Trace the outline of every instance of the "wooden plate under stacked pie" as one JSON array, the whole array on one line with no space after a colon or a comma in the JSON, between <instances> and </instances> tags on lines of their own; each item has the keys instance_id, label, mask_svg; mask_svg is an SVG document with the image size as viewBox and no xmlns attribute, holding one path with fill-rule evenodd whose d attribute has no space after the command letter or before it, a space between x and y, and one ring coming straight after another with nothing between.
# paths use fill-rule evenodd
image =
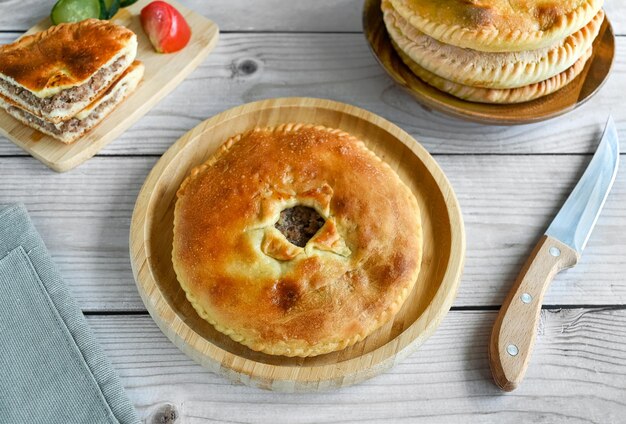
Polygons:
<instances>
[{"instance_id":1,"label":"wooden plate under stacked pie","mask_svg":"<svg viewBox=\"0 0 626 424\"><path fill-rule=\"evenodd\" d=\"M140 295L157 323L177 346L210 369L247 384L284 391L315 390L352 384L377 374L411 352L432 333L453 302L462 267L464 252L464 231L459 207L449 183L432 157L404 131L374 114L348 105L320 99L287 98L270 100L239 106L206 121L181 138L166 152L147 178L137 201L131 226L131 260Z\"/></svg>"}]
</instances>

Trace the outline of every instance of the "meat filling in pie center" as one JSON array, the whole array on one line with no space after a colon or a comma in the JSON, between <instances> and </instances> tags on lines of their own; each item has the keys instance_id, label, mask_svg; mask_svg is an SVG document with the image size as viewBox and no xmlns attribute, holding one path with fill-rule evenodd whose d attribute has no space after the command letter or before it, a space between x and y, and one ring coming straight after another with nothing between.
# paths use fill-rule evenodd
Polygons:
<instances>
[{"instance_id":1,"label":"meat filling in pie center","mask_svg":"<svg viewBox=\"0 0 626 424\"><path fill-rule=\"evenodd\" d=\"M299 205L281 211L279 220L275 223L275 228L279 230L287 239L291 243L299 247L305 247L307 243L318 231L325 223L324 219L315 209L308 207Z\"/></svg>"}]
</instances>

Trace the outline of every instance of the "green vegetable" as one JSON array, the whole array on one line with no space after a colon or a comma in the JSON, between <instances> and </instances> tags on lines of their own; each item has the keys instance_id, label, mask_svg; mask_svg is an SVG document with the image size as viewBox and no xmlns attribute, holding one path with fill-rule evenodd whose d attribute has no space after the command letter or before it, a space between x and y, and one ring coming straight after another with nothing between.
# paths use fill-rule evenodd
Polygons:
<instances>
[{"instance_id":1,"label":"green vegetable","mask_svg":"<svg viewBox=\"0 0 626 424\"><path fill-rule=\"evenodd\" d=\"M57 24L65 22L76 22L91 18L99 18L101 14L101 9L100 0L58 0L52 9L50 17L53 24Z\"/></svg>"},{"instance_id":2,"label":"green vegetable","mask_svg":"<svg viewBox=\"0 0 626 424\"><path fill-rule=\"evenodd\" d=\"M120 6L123 8L127 7L137 2L139 0L121 0L120 2Z\"/></svg>"},{"instance_id":3,"label":"green vegetable","mask_svg":"<svg viewBox=\"0 0 626 424\"><path fill-rule=\"evenodd\" d=\"M106 20L110 19L116 14L120 7L120 0L99 0L101 9L100 18Z\"/></svg>"}]
</instances>

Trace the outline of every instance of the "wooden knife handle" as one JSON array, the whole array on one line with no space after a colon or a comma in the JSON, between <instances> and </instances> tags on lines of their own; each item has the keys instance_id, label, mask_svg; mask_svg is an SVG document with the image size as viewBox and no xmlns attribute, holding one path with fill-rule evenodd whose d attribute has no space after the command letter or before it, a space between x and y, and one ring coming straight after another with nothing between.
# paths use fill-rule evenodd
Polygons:
<instances>
[{"instance_id":1,"label":"wooden knife handle","mask_svg":"<svg viewBox=\"0 0 626 424\"><path fill-rule=\"evenodd\" d=\"M496 384L505 391L512 391L519 385L524 377L536 338L537 329L544 295L551 281L558 272L564 269L572 267L577 263L580 255L573 249L554 238L544 235L537 244L521 271L514 285L504 302L500 310L493 329L489 350L489 357L492 374Z\"/></svg>"}]
</instances>

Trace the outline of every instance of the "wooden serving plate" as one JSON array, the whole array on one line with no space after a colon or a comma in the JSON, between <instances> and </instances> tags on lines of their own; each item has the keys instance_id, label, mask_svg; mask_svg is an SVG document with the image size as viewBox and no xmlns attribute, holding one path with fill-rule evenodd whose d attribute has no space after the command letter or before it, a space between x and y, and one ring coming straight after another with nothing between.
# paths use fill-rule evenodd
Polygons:
<instances>
[{"instance_id":1,"label":"wooden serving plate","mask_svg":"<svg viewBox=\"0 0 626 424\"><path fill-rule=\"evenodd\" d=\"M439 166L423 147L404 131L379 116L352 106L327 100L304 98L285 98L254 102L228 110L203 122L179 139L162 157L149 174L138 196L131 223L130 238L131 263L139 292L148 310L161 329L177 347L208 369L242 383L263 388L288 392L311 391L347 386L378 374L409 354L433 332L452 305L460 278L464 259L465 237L461 213L452 188ZM310 358L292 358L269 355L253 351L220 333L196 314L177 281L171 262L173 214L177 189L192 168L206 161L220 145L230 137L258 126L273 126L290 122L315 123L347 131L360 138L377 154L395 169L403 180L414 192L421 210L424 235L424 248L422 270L412 293L395 319L356 345L338 352Z\"/></svg>"},{"instance_id":2,"label":"wooden serving plate","mask_svg":"<svg viewBox=\"0 0 626 424\"><path fill-rule=\"evenodd\" d=\"M65 144L23 124L0 108L0 134L6 137L30 154L55 171L62 172L69 170L88 160L121 134L145 114L159 101L176 87L187 75L193 71L212 50L217 43L219 31L215 23L172 0L166 0L182 13L190 26L192 34L189 44L181 51L170 54L160 54L155 51L143 30L139 18L139 11L152 0L139 0L138 2L119 11L111 21L127 27L137 34L138 40L137 59L145 63L145 73L142 81L135 91L91 131L71 144ZM47 17L29 30L26 34L42 31L52 25Z\"/></svg>"},{"instance_id":3,"label":"wooden serving plate","mask_svg":"<svg viewBox=\"0 0 626 424\"><path fill-rule=\"evenodd\" d=\"M593 46L593 53L580 75L569 84L548 96L524 103L504 105L478 103L459 99L435 88L422 81L405 65L391 44L383 19L381 8L381 0L365 0L363 11L363 27L366 38L375 57L392 79L425 106L452 116L470 121L487 124L508 125L524 124L546 120L563 114L573 110L585 103L600 89L608 77L611 69L615 52L615 37L612 27L606 17Z\"/></svg>"}]
</instances>

